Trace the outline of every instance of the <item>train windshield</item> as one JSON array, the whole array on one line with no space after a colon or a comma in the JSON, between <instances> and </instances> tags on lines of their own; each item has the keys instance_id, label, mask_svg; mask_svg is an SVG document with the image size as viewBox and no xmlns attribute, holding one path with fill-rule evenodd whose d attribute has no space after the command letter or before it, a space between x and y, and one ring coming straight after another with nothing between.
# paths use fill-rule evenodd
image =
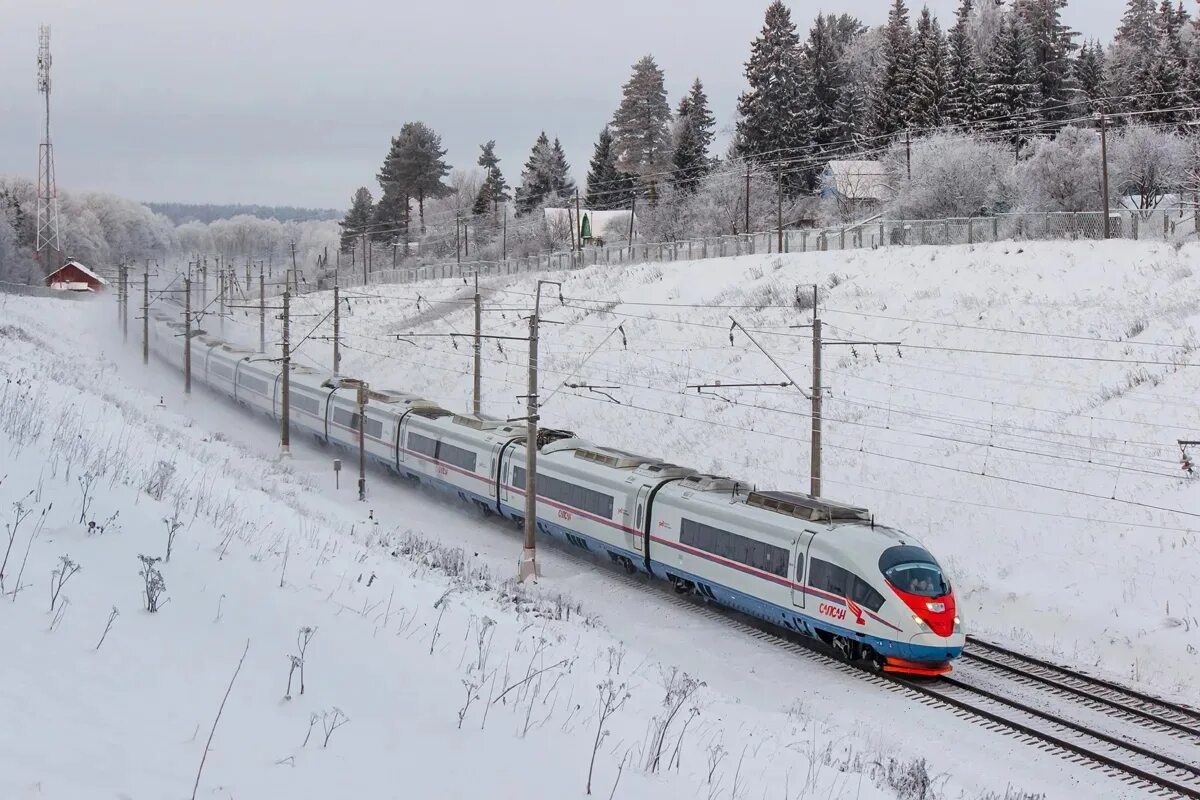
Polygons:
<instances>
[{"instance_id":1,"label":"train windshield","mask_svg":"<svg viewBox=\"0 0 1200 800\"><path fill-rule=\"evenodd\" d=\"M926 550L914 546L902 545L890 548L881 555L879 565L881 571L890 584L900 591L924 597L940 597L950 593L950 584L936 561Z\"/></svg>"}]
</instances>

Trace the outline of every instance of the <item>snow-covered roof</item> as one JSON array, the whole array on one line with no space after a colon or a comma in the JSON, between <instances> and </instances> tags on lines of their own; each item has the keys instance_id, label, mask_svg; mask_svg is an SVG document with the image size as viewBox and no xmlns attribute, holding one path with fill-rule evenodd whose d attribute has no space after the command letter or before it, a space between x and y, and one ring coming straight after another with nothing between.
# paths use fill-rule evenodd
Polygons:
<instances>
[{"instance_id":1,"label":"snow-covered roof","mask_svg":"<svg viewBox=\"0 0 1200 800\"><path fill-rule=\"evenodd\" d=\"M108 281L81 263L75 260L71 260L65 264L53 273L51 273L51 277L64 269L68 267L73 267L102 285L109 285Z\"/></svg>"},{"instance_id":2,"label":"snow-covered roof","mask_svg":"<svg viewBox=\"0 0 1200 800\"><path fill-rule=\"evenodd\" d=\"M631 211L625 210L591 210L583 207L580 211L580 219L589 219L591 236L596 237L602 236L609 225L615 223L624 229L628 228ZM560 224L566 226L573 223L577 224L575 208L545 208L544 212L547 223L554 225ZM636 215L634 221L636 226Z\"/></svg>"},{"instance_id":3,"label":"snow-covered roof","mask_svg":"<svg viewBox=\"0 0 1200 800\"><path fill-rule=\"evenodd\" d=\"M886 200L890 195L891 191L888 185L888 178L883 164L879 161L861 160L833 160L828 163L822 179L825 189L834 192L844 198L852 200Z\"/></svg>"}]
</instances>

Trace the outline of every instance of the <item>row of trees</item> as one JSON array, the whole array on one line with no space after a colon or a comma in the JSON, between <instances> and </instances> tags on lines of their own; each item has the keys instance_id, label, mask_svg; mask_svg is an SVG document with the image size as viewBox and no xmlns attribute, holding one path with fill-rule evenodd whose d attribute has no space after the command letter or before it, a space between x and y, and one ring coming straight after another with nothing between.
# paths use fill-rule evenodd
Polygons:
<instances>
[{"instance_id":1,"label":"row of trees","mask_svg":"<svg viewBox=\"0 0 1200 800\"><path fill-rule=\"evenodd\" d=\"M871 30L851 15L818 15L805 40L800 38L787 7L778 0L768 8L763 30L754 43L745 71L749 88L739 99L735 148L740 155L784 173L790 194L813 189L822 162L849 153L878 153L906 131L915 136L946 129L1003 134L1018 146L1033 136L1091 117L1096 111L1156 123L1179 124L1200 118L1200 27L1180 0L1129 0L1111 46L1084 41L1061 20L1069 0L961 0L948 33L926 6L912 23L906 0L892 0L886 24Z\"/></svg>"},{"instance_id":2,"label":"row of trees","mask_svg":"<svg viewBox=\"0 0 1200 800\"><path fill-rule=\"evenodd\" d=\"M110 193L60 191L60 229L65 256L102 269L126 262L210 254L240 261L275 259L275 264L290 263L291 247L295 243L298 263L309 264L336 238L337 222L325 220L283 222L244 214L207 223L195 221L176 226L170 219L139 203ZM0 281L37 284L50 267L38 263L33 254L36 218L36 186L27 179L0 178Z\"/></svg>"}]
</instances>

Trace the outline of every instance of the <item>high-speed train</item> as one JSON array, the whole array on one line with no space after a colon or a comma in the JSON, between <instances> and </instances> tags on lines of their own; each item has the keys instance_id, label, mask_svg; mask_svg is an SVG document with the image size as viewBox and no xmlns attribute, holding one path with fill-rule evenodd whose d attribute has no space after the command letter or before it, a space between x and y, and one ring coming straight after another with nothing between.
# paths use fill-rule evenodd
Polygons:
<instances>
[{"instance_id":1,"label":"high-speed train","mask_svg":"<svg viewBox=\"0 0 1200 800\"><path fill-rule=\"evenodd\" d=\"M822 640L848 661L865 661L885 671L930 676L946 673L966 642L950 581L934 557L912 535L875 523L868 510L791 492L757 490L743 481L706 474L658 459L599 446L568 432L538 430L537 532L672 584L678 592L690 592L784 628ZM486 512L524 523L526 426L452 411L404 391L372 390L360 419L356 385L300 366L290 367L290 425L323 443L357 451L360 426L367 458L401 478L447 493ZM281 368L268 357L192 329L192 378L247 408L278 419L281 411ZM153 312L152 350L180 370L184 362L183 325L162 309Z\"/></svg>"}]
</instances>

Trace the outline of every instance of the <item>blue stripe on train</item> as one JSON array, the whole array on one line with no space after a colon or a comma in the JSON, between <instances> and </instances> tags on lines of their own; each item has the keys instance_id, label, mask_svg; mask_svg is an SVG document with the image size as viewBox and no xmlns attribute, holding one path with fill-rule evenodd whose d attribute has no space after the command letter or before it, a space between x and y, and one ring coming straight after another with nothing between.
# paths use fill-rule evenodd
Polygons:
<instances>
[{"instance_id":1,"label":"blue stripe on train","mask_svg":"<svg viewBox=\"0 0 1200 800\"><path fill-rule=\"evenodd\" d=\"M658 578L670 573L692 582L706 596L718 603L779 626L810 636L819 630L863 643L881 655L919 662L942 663L960 656L962 648L936 647L918 645L865 635L853 630L834 625L792 607L783 607L701 577L663 562L652 560L652 567ZM538 527L541 532L564 543L594 552L628 560L639 571L646 573L643 554L613 545L555 522L539 518ZM440 492L456 496L467 502L492 509L496 509L496 499L479 494L438 478L404 469L402 464L400 474ZM508 518L523 518L524 509L502 504L501 513ZM373 460L396 472L395 465L378 456L371 456Z\"/></svg>"}]
</instances>

